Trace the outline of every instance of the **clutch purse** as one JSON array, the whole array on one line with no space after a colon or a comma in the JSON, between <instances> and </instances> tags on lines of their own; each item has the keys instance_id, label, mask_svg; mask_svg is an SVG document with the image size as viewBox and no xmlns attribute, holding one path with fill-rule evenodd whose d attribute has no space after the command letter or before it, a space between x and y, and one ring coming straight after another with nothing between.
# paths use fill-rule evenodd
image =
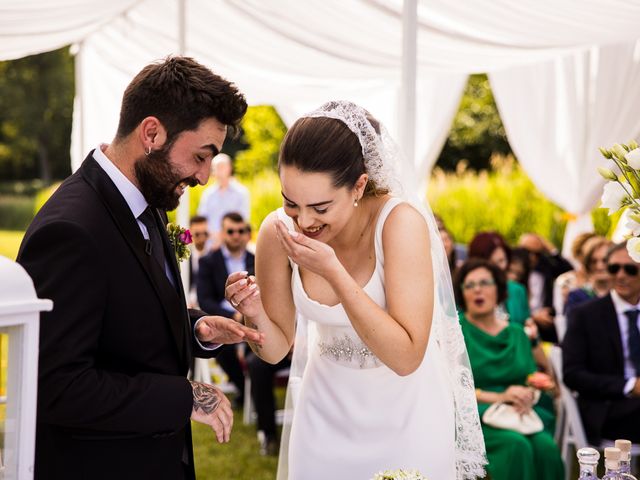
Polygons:
<instances>
[{"instance_id":1,"label":"clutch purse","mask_svg":"<svg viewBox=\"0 0 640 480\"><path fill-rule=\"evenodd\" d=\"M524 435L528 435L540 432L544 427L543 423L538 414L532 408L527 414L519 414L511 404L500 402L492 403L482 416L482 421L487 425L497 428L511 430L518 432ZM539 397L539 390L537 392L536 404Z\"/></svg>"}]
</instances>

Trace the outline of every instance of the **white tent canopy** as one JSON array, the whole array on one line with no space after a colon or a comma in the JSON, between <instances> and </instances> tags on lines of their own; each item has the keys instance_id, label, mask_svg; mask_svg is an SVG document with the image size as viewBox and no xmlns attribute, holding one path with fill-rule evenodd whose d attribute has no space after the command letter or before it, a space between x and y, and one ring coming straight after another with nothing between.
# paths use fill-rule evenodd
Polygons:
<instances>
[{"instance_id":1,"label":"white tent canopy","mask_svg":"<svg viewBox=\"0 0 640 480\"><path fill-rule=\"evenodd\" d=\"M173 53L189 54L237 84L252 104L274 104L287 122L328 99L347 98L362 104L387 124L399 138L412 138L397 131L401 116L402 14L402 0L152 0L0 0L0 60L51 50L70 43L77 44L77 90L72 158L76 168L89 150L115 133L121 95L127 83L146 63ZM597 146L630 139L640 135L640 43L640 0L417 0L416 108L415 143L403 147L416 155L408 161L418 177L425 180L443 144L469 73L488 72L509 140L523 167L541 190L556 203L581 218L581 228L588 228L590 220L584 217L595 204L602 184L594 169L600 161Z\"/></svg>"}]
</instances>

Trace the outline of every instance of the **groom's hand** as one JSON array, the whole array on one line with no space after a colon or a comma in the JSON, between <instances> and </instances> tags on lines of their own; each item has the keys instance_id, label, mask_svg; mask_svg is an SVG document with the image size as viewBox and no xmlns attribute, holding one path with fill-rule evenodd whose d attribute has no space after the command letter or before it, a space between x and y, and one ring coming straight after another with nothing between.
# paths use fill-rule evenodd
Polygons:
<instances>
[{"instance_id":1,"label":"groom's hand","mask_svg":"<svg viewBox=\"0 0 640 480\"><path fill-rule=\"evenodd\" d=\"M199 341L203 343L233 344L245 341L252 342L262 346L264 339L264 334L228 318L219 316L207 316L200 319L196 328L196 335Z\"/></svg>"},{"instance_id":2,"label":"groom's hand","mask_svg":"<svg viewBox=\"0 0 640 480\"><path fill-rule=\"evenodd\" d=\"M229 442L231 430L233 425L233 413L230 402L224 395L220 389L215 386L193 381L191 383L193 391L193 404L191 420L208 425L214 430L217 439L219 443Z\"/></svg>"}]
</instances>

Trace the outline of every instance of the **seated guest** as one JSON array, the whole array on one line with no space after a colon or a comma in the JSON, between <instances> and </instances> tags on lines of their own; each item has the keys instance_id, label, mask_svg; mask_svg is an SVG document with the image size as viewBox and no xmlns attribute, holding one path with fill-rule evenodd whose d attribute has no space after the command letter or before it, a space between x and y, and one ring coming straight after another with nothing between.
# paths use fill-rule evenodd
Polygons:
<instances>
[{"instance_id":1,"label":"seated guest","mask_svg":"<svg viewBox=\"0 0 640 480\"><path fill-rule=\"evenodd\" d=\"M596 241L592 242L585 253L583 261L587 277L585 282L581 287L571 290L568 295L564 308L565 315L574 307L591 299L603 297L610 292L611 278L607 269L606 256L612 242L600 237L594 237Z\"/></svg>"},{"instance_id":2,"label":"seated guest","mask_svg":"<svg viewBox=\"0 0 640 480\"><path fill-rule=\"evenodd\" d=\"M555 311L553 305L553 290L555 279L563 273L574 269L571 263L562 257L559 252L551 242L536 233L527 233L522 235L519 241L519 246L526 249L529 253L531 272L529 279L529 301L533 319L537 325L542 339L549 342L557 342L557 334L554 323Z\"/></svg>"},{"instance_id":3,"label":"seated guest","mask_svg":"<svg viewBox=\"0 0 640 480\"><path fill-rule=\"evenodd\" d=\"M197 300L197 290L196 286L200 258L206 254L206 245L209 234L207 220L204 216L191 216L189 228L193 241L187 246L190 250L189 265L189 280L190 286L187 300L189 308L199 308Z\"/></svg>"},{"instance_id":4,"label":"seated guest","mask_svg":"<svg viewBox=\"0 0 640 480\"><path fill-rule=\"evenodd\" d=\"M573 290L584 287L588 282L588 271L585 258L587 252L594 244L606 239L592 232L587 232L579 235L575 238L571 246L571 255L574 260L575 269L566 272L558 276L554 282L553 303L556 314L565 312L569 293Z\"/></svg>"},{"instance_id":5,"label":"seated guest","mask_svg":"<svg viewBox=\"0 0 640 480\"><path fill-rule=\"evenodd\" d=\"M482 232L475 235L468 247L468 254L469 258L479 258L487 260L491 262L500 268L504 273L508 270L511 258L511 250L502 236L495 232ZM504 305L505 309L509 316L509 321L524 325L526 320L530 318L529 302L526 289L522 284L512 280L507 280L507 295Z\"/></svg>"},{"instance_id":6,"label":"seated guest","mask_svg":"<svg viewBox=\"0 0 640 480\"><path fill-rule=\"evenodd\" d=\"M640 276L639 265L631 259L624 243L611 246L606 257L608 271L612 277L612 289L609 294L574 307L568 314L568 328L562 343L564 383L578 393L578 402L586 434L590 442L596 444L602 439L626 438L635 443L640 442L640 334L638 322L638 309L640 305Z\"/></svg>"},{"instance_id":7,"label":"seated guest","mask_svg":"<svg viewBox=\"0 0 640 480\"><path fill-rule=\"evenodd\" d=\"M506 295L506 282L504 272L492 263L479 259L470 259L459 269L454 280L454 289L459 307L462 331L467 348L474 378L480 418L493 402L509 402L520 412L524 413L533 409L544 423L544 431L527 435L511 430L492 427L481 421L489 464L487 469L493 480L528 479L560 480L564 478L564 468L559 450L553 439L555 418L551 398L543 393L538 403L534 404L534 390L526 385L528 376L536 370L530 342L520 325L510 323L496 315L496 308Z\"/></svg>"},{"instance_id":8,"label":"seated guest","mask_svg":"<svg viewBox=\"0 0 640 480\"><path fill-rule=\"evenodd\" d=\"M452 236L450 232L444 227L438 229L441 237L447 258L450 270L452 274L455 272L458 266L457 254L454 241Z\"/></svg>"},{"instance_id":9,"label":"seated guest","mask_svg":"<svg viewBox=\"0 0 640 480\"><path fill-rule=\"evenodd\" d=\"M531 269L529 259L529 254L527 250L522 248L517 247L512 249L511 250L511 257L507 273L507 277L508 279L519 283L524 286L527 292L527 299L528 297L528 282Z\"/></svg>"},{"instance_id":10,"label":"seated guest","mask_svg":"<svg viewBox=\"0 0 640 480\"><path fill-rule=\"evenodd\" d=\"M251 237L251 232L250 228L241 215L235 212L230 212L223 216L220 234L221 244L220 248L200 257L197 280L197 298L201 309L210 314L223 316L240 321L243 317L225 298L225 286L228 275L240 271L247 271L250 275L254 275L255 256L245 248ZM223 347L216 359L238 391L238 395L234 400L234 406L241 406L244 399L244 375L235 345L228 347Z\"/></svg>"}]
</instances>

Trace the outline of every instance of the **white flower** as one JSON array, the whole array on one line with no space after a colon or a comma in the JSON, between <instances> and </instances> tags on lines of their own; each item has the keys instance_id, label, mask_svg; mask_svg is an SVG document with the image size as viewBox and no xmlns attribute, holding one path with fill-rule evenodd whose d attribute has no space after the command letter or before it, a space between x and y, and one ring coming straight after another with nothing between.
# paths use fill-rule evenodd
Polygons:
<instances>
[{"instance_id":1,"label":"white flower","mask_svg":"<svg viewBox=\"0 0 640 480\"><path fill-rule=\"evenodd\" d=\"M628 196L625 190L619 182L610 182L604 185L601 201L601 208L609 208L609 215L611 215L620 209L623 205L624 200L628 200ZM623 182L629 190L629 183Z\"/></svg>"},{"instance_id":2,"label":"white flower","mask_svg":"<svg viewBox=\"0 0 640 480\"><path fill-rule=\"evenodd\" d=\"M636 170L640 170L640 148L636 148L626 153L625 158L627 161L628 165L632 168Z\"/></svg>"},{"instance_id":3,"label":"white flower","mask_svg":"<svg viewBox=\"0 0 640 480\"><path fill-rule=\"evenodd\" d=\"M602 167L598 167L597 169L601 176L605 179L611 181L617 181L618 179L617 175L611 170L612 169Z\"/></svg>"},{"instance_id":4,"label":"white flower","mask_svg":"<svg viewBox=\"0 0 640 480\"><path fill-rule=\"evenodd\" d=\"M627 250L630 256L636 263L640 263L640 238L634 237L627 240Z\"/></svg>"},{"instance_id":5,"label":"white flower","mask_svg":"<svg viewBox=\"0 0 640 480\"><path fill-rule=\"evenodd\" d=\"M629 219L625 225L625 228L629 231L632 236L636 237L640 237L640 223L633 219Z\"/></svg>"}]
</instances>

